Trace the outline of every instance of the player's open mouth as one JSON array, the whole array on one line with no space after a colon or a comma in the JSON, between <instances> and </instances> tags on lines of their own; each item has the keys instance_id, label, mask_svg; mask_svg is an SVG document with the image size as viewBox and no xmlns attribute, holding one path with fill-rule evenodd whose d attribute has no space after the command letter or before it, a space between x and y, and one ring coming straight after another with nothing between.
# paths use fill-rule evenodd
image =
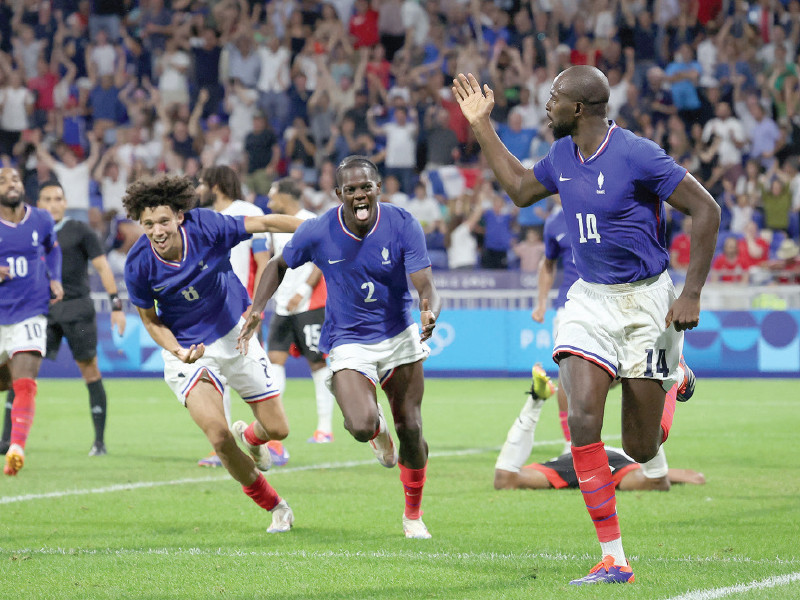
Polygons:
<instances>
[{"instance_id":1,"label":"player's open mouth","mask_svg":"<svg viewBox=\"0 0 800 600\"><path fill-rule=\"evenodd\" d=\"M357 203L353 205L353 208L356 219L360 221L368 221L370 214L370 206L368 202L362 203Z\"/></svg>"},{"instance_id":2,"label":"player's open mouth","mask_svg":"<svg viewBox=\"0 0 800 600\"><path fill-rule=\"evenodd\" d=\"M153 244L157 246L159 249L164 249L167 247L168 241L168 236L166 236L162 238L152 238L152 240Z\"/></svg>"}]
</instances>

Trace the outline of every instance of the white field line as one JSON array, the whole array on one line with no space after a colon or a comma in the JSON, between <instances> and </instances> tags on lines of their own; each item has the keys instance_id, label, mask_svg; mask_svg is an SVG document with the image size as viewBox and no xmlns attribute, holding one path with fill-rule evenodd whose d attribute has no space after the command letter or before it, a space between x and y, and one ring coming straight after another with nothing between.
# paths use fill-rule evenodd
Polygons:
<instances>
[{"instance_id":1,"label":"white field line","mask_svg":"<svg viewBox=\"0 0 800 600\"><path fill-rule=\"evenodd\" d=\"M457 552L453 553L413 551L403 552L381 550L364 552L341 550L321 551L291 550L243 551L227 549L180 548L104 548L90 549L51 547L12 549L0 547L0 553L9 554L18 559L33 555L52 556L174 556L241 557L319 559L330 558L345 559L354 558L448 560L477 561L519 561L536 559L555 561L591 561L597 557L589 554L533 553ZM667 600L711 600L735 592L790 583L800 578L800 572L788 575L772 577L764 581L701 592L696 592ZM768 559L752 559L745 557L689 557L672 558L641 558L650 562L665 563L687 563L696 564L700 562L714 563L781 564L797 564L798 560ZM700 595L721 592L724 595ZM637 560L637 556L630 556L631 560Z\"/></svg>"},{"instance_id":2,"label":"white field line","mask_svg":"<svg viewBox=\"0 0 800 600\"><path fill-rule=\"evenodd\" d=\"M0 496L0 505L37 500L59 498L71 496L100 494L166 486L225 481L229 480L230 476L226 474L161 481L137 482L84 489L63 490L36 494L29 494L14 496ZM376 459L368 460L321 463L302 466L281 468L270 471L269 478L277 475L314 470L349 468L374 464ZM463 456L493 452L499 452L499 446L490 448L477 448L453 451L435 452L430 453L430 458ZM545 446L557 444L563 444L563 440L534 442L534 446Z\"/></svg>"},{"instance_id":3,"label":"white field line","mask_svg":"<svg viewBox=\"0 0 800 600\"><path fill-rule=\"evenodd\" d=\"M790 574L774 576L759 581L755 581L745 584L737 584L729 587L692 591L682 595L670 598L667 600L713 600L730 596L743 594L751 590L758 590L787 585L795 582L800 581L800 572L790 573Z\"/></svg>"}]
</instances>

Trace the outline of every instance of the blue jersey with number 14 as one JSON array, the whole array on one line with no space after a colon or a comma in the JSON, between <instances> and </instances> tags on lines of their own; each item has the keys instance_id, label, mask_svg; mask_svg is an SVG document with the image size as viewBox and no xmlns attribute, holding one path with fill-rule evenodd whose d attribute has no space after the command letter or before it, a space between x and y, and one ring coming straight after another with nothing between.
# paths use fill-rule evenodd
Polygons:
<instances>
[{"instance_id":1,"label":"blue jersey with number 14","mask_svg":"<svg viewBox=\"0 0 800 600\"><path fill-rule=\"evenodd\" d=\"M606 137L592 156L585 159L570 136L559 139L552 146L548 155L534 166L534 175L547 189L560 195L578 273L583 280L591 283L614 284L634 282L661 274L668 267L669 257L666 245L666 228L663 201L670 197L687 172L652 141L635 135L611 122Z\"/></svg>"},{"instance_id":2,"label":"blue jersey with number 14","mask_svg":"<svg viewBox=\"0 0 800 600\"><path fill-rule=\"evenodd\" d=\"M311 261L322 270L327 286L327 298L325 318L320 341L320 349L326 353L333 347L346 343L376 343L393 337L411 325L411 297L408 286L407 275L431 266L421 225L409 212L390 204L378 203L376 224L363 239L346 229L343 218L343 206L331 209L319 217L302 223L283 250L283 256L289 267L294 268Z\"/></svg>"},{"instance_id":3,"label":"blue jersey with number 14","mask_svg":"<svg viewBox=\"0 0 800 600\"><path fill-rule=\"evenodd\" d=\"M50 295L50 279L44 259L45 253L60 252L54 230L54 221L47 211L27 206L25 214L20 223L14 223L0 219L0 265L9 268L9 277L0 282L0 326L18 323L31 317L47 313L49 309Z\"/></svg>"},{"instance_id":4,"label":"blue jersey with number 14","mask_svg":"<svg viewBox=\"0 0 800 600\"><path fill-rule=\"evenodd\" d=\"M200 343L209 344L226 335L235 325L250 303L247 292L232 269L229 258L231 247L252 236L244 229L244 217L233 217L217 213L211 209L197 208L184 213L184 221L179 230L182 239L183 251L180 261L167 261L157 253L146 236L140 237L128 253L125 268L125 280L131 302L138 308L147 309L157 304L157 314L183 347Z\"/></svg>"}]
</instances>

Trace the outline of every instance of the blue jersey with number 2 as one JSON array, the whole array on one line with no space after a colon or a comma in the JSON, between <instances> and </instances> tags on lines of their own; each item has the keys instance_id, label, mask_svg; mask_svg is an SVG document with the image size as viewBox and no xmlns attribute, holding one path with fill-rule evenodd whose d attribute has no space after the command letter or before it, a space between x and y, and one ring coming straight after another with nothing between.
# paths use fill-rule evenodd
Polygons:
<instances>
[{"instance_id":1,"label":"blue jersey with number 2","mask_svg":"<svg viewBox=\"0 0 800 600\"><path fill-rule=\"evenodd\" d=\"M178 228L184 245L180 261L167 261L157 254L144 234L128 252L125 269L125 280L131 302L139 308L147 309L156 305L158 317L171 331L182 346L202 343L209 344L226 335L236 324L250 303L247 292L232 269L229 258L231 247L252 236L244 229L244 217L233 217L217 213L211 209L197 208L184 213L184 223Z\"/></svg>"},{"instance_id":2,"label":"blue jersey with number 2","mask_svg":"<svg viewBox=\"0 0 800 600\"><path fill-rule=\"evenodd\" d=\"M283 250L283 256L289 267L294 268L311 261L321 269L325 278L328 293L320 346L323 352L344 343L376 343L393 337L412 324L410 294L406 275L431 266L421 226L411 214L391 204L379 203L376 223L363 239L348 230L343 221L343 206L331 209L319 217L302 223Z\"/></svg>"},{"instance_id":3,"label":"blue jersey with number 2","mask_svg":"<svg viewBox=\"0 0 800 600\"><path fill-rule=\"evenodd\" d=\"M606 138L591 157L584 158L570 136L557 140L552 146L548 155L534 166L534 175L547 189L560 195L578 274L589 283L611 284L630 283L658 275L668 267L669 259L666 243L666 228L663 201L667 199L686 175L686 171L652 141L635 135L611 122Z\"/></svg>"}]
</instances>

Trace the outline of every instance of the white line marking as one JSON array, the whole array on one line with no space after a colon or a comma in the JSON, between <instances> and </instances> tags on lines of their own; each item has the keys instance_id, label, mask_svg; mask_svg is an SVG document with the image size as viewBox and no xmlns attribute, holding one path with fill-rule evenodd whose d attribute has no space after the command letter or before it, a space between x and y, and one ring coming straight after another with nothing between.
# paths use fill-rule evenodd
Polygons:
<instances>
[{"instance_id":1,"label":"white line marking","mask_svg":"<svg viewBox=\"0 0 800 600\"><path fill-rule=\"evenodd\" d=\"M28 494L16 496L6 496L0 497L0 505L37 500L74 496L109 493L166 486L225 481L231 480L226 472L224 475L186 478L174 480L126 483L94 488L55 491L37 494ZM375 464L375 458L367 460L323 463L294 467L281 468L270 471L269 476L314 470L348 468ZM494 452L499 452L499 446L490 448L479 448L431 453L430 458L463 456ZM563 443L560 441L536 441L533 446L543 446Z\"/></svg>"},{"instance_id":2,"label":"white line marking","mask_svg":"<svg viewBox=\"0 0 800 600\"><path fill-rule=\"evenodd\" d=\"M680 596L673 597L667 600L712 600L733 595L738 595L751 590L771 588L790 584L800 580L800 572L796 572L788 574L770 577L760 581L753 581L747 584L739 584L729 587L706 590L700 590L689 592Z\"/></svg>"}]
</instances>

